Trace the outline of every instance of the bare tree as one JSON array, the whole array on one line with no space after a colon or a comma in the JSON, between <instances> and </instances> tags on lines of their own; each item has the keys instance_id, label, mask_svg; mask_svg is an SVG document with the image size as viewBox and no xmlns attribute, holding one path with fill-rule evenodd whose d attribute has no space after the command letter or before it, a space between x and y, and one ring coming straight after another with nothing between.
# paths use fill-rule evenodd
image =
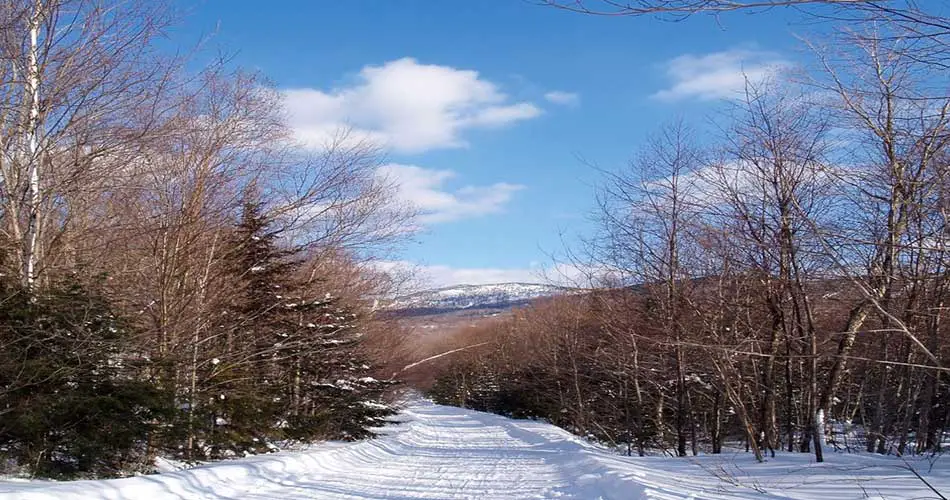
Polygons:
<instances>
[{"instance_id":1,"label":"bare tree","mask_svg":"<svg viewBox=\"0 0 950 500\"><path fill-rule=\"evenodd\" d=\"M836 29L865 25L870 23L886 25L894 32L878 39L913 41L916 45L915 59L941 69L950 68L950 13L937 2L910 0L536 0L538 4L582 14L615 17L657 16L663 19L677 21L698 14L709 14L717 16L731 12L746 11L761 13L780 8L793 9L810 20L827 21Z\"/></svg>"},{"instance_id":2,"label":"bare tree","mask_svg":"<svg viewBox=\"0 0 950 500\"><path fill-rule=\"evenodd\" d=\"M922 6L923 2L911 0L659 0L537 0L541 4L578 13L609 16L671 15L673 20L696 14L717 14L744 10L763 11L776 8L793 8L804 9L813 8L816 15L830 15L820 11L820 7L832 7L832 13L871 13L894 16L895 19L917 24L937 30L937 36L945 36L950 23L945 17L940 16L937 9L926 11Z\"/></svg>"},{"instance_id":3,"label":"bare tree","mask_svg":"<svg viewBox=\"0 0 950 500\"><path fill-rule=\"evenodd\" d=\"M169 18L162 3L136 4L121 2L38 0L31 2L5 2L1 7L4 30L0 38L0 57L7 62L0 70L0 145L2 152L0 199L3 203L4 233L8 244L17 249L15 253L17 272L25 286L32 289L48 265L47 247L61 234L69 209L61 204L63 192L81 180L109 174L101 158L127 146L149 128L129 130L135 114L152 107L176 65L154 51L152 40L163 32Z\"/></svg>"},{"instance_id":4,"label":"bare tree","mask_svg":"<svg viewBox=\"0 0 950 500\"><path fill-rule=\"evenodd\" d=\"M820 432L813 432L821 418L817 415L818 339L808 282L825 276L816 253L813 227L823 225L828 216L831 178L822 174L828 152L827 134L830 127L826 114L805 96L774 85L747 83L745 98L735 106L736 112L727 131L724 157L705 172L704 178L713 189L709 211L718 227L727 229L740 255L745 255L744 269L762 283L764 304L770 318L767 339L763 342L762 393L760 428L763 446L773 450L778 447L776 361L785 358L786 390L792 391L792 355L797 353L808 357L807 384L803 392L808 395L804 437L814 437L816 457L821 461ZM790 426L792 407L788 400L786 422ZM789 445L794 437L789 426Z\"/></svg>"},{"instance_id":5,"label":"bare tree","mask_svg":"<svg viewBox=\"0 0 950 500\"><path fill-rule=\"evenodd\" d=\"M828 413L859 331L876 315L881 320L878 359L890 359L891 332L900 334L909 359L920 355L931 367L942 365L935 352L922 340L918 301L927 290L940 291L943 287L938 269L929 266L942 260L942 217L937 217L942 175L939 163L947 147L950 104L943 89L932 81L931 63L919 61L916 43L892 38L885 32L845 33L833 50L815 47L823 70L813 80L819 88L838 97L833 106L850 147L841 156L850 166L834 173L849 187L852 213L860 216L851 219L850 230L840 231L842 237L824 234L825 250L861 292L864 299L853 306L839 344L827 386L823 391L819 406ZM879 436L885 424L885 409L879 406L872 426ZM890 376L886 367L880 364L878 376L885 379ZM885 405L883 391L876 398ZM877 450L885 450L881 439ZM938 323L941 313L934 309ZM940 293L933 299L941 303Z\"/></svg>"},{"instance_id":6,"label":"bare tree","mask_svg":"<svg viewBox=\"0 0 950 500\"><path fill-rule=\"evenodd\" d=\"M692 419L687 388L686 364L683 344L685 332L682 322L691 287L688 254L690 227L695 218L692 177L702 164L702 155L692 142L692 131L681 121L667 126L652 138L628 171L608 175L599 205L598 218L602 227L602 235L592 242L595 261L618 272L627 284L644 285L657 304L656 319L662 328L664 341L668 343L674 368L677 454L685 457Z\"/></svg>"}]
</instances>

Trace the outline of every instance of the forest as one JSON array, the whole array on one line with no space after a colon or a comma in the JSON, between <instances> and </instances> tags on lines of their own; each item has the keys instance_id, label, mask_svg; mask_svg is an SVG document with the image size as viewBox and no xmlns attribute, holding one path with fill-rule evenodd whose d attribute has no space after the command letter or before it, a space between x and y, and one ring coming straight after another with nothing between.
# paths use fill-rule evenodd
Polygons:
<instances>
[{"instance_id":1,"label":"forest","mask_svg":"<svg viewBox=\"0 0 950 500\"><path fill-rule=\"evenodd\" d=\"M585 271L577 292L544 301L513 315L420 348L429 354L460 349L452 358L440 358L433 374L416 376L438 401L522 418L540 418L635 455L660 451L676 456L721 452L724 446L741 446L761 460L779 450L812 453L820 463L825 449L902 455L941 452L948 424L947 327L944 317L948 296L948 117L946 17L927 17L921 9L897 13L873 4L839 9L829 2L822 14L835 20L831 33L804 43L814 64L775 72L766 79L746 78L743 93L702 125L677 118L657 129L625 169L604 171L592 218L598 230L568 252L569 263ZM649 13L693 14L741 8L742 2L673 2L612 3L608 2L545 2L584 13L637 16Z\"/></svg>"},{"instance_id":2,"label":"forest","mask_svg":"<svg viewBox=\"0 0 950 500\"><path fill-rule=\"evenodd\" d=\"M948 84L950 18L909 3L851 2L765 2L761 5L817 4L822 35L801 42L812 63L745 80L743 93L705 121L674 117L655 131L622 170L604 169L591 219L598 229L567 250L568 264L584 272L572 291L424 343L376 308L404 279L376 265L414 235L416 210L396 197L398 185L378 172L386 151L341 129L320 148L300 147L286 123L279 90L262 75L200 50L166 50L177 13L166 3L93 0L37 0L0 2L0 416L0 473L56 478L112 477L150 471L156 455L191 461L222 459L272 451L284 442L366 438L397 409L393 396L406 387L423 391L437 402L549 422L629 454L686 456L743 446L761 460L782 450L822 455L829 450L905 455L941 452L950 420L946 304L950 296L950 99ZM758 3L663 0L622 4L539 1L582 14L688 16L759 7Z\"/></svg>"},{"instance_id":3,"label":"forest","mask_svg":"<svg viewBox=\"0 0 950 500\"><path fill-rule=\"evenodd\" d=\"M279 440L359 439L392 410L379 399L390 384L371 377L369 339L385 328L372 318L370 297L385 292L388 278L368 267L373 255L400 241L411 212L391 200L392 185L374 172L380 153L375 147L340 134L317 151L296 148L283 121L278 94L261 75L235 68L224 56L172 52L159 48L176 19L172 8L160 2L4 2L0 8L0 130L0 452L4 470L48 477L109 476L149 470L156 455L192 460L220 458L267 451Z\"/></svg>"}]
</instances>

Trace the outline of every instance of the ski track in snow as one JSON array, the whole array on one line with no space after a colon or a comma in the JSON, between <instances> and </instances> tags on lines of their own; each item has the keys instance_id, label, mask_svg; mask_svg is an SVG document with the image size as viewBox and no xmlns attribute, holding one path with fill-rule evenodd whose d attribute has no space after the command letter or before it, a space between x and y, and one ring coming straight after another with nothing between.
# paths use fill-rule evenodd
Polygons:
<instances>
[{"instance_id":1,"label":"ski track in snow","mask_svg":"<svg viewBox=\"0 0 950 500\"><path fill-rule=\"evenodd\" d=\"M805 454L786 454L761 465L744 453L682 459L621 457L546 423L518 420L416 400L396 418L403 423L387 428L383 436L372 440L303 452L285 452L211 464L177 472L106 481L46 482L0 482L0 498L39 499L87 498L92 499L150 499L173 498L204 499L525 499L554 498L601 499L708 499L792 498L797 499L891 498L938 498L896 458L828 453L828 463L816 464ZM939 491L950 491L950 469L940 462L928 474L929 462L918 459L914 464Z\"/></svg>"}]
</instances>

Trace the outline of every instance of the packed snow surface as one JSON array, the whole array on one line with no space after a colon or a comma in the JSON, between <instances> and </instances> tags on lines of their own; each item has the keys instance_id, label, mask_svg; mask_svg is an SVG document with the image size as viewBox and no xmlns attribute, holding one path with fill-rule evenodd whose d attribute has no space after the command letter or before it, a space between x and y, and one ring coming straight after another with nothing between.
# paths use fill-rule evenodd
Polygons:
<instances>
[{"instance_id":1,"label":"packed snow surface","mask_svg":"<svg viewBox=\"0 0 950 500\"><path fill-rule=\"evenodd\" d=\"M874 498L940 498L909 470L912 465L937 491L950 492L950 468L939 459L918 458L908 462L895 457L828 453L827 463L817 464L806 454L785 454L759 465L746 452L693 458L623 457L586 442L558 428L540 422L513 420L493 415L419 401L411 403L398 418L402 422L389 428L377 439L345 445L329 444L304 452L286 452L206 465L186 470L117 480L62 483L46 482L0 482L0 498L45 499L83 498L94 499L151 499L174 498L205 499L536 499L540 498L621 499L654 498L750 499L769 498L819 499Z\"/></svg>"}]
</instances>

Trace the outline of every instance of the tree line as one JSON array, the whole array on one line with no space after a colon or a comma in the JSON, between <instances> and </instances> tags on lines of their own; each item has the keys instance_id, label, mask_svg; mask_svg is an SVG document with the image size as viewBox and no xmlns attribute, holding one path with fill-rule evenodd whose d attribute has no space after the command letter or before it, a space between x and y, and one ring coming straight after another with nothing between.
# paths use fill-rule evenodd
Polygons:
<instances>
[{"instance_id":1,"label":"tree line","mask_svg":"<svg viewBox=\"0 0 950 500\"><path fill-rule=\"evenodd\" d=\"M387 280L366 263L375 253L399 242L411 213L393 203L393 186L375 174L379 151L340 132L318 151L298 148L284 124L280 94L259 75L233 67L226 58L207 58L202 51L182 54L168 50L166 39L176 15L166 3L99 0L10 0L0 5L0 470L52 477L120 475L148 469L156 453L192 460L224 457L269 450L278 440L364 437L392 410L380 397L389 384L372 378L372 338L385 330L365 298L385 292Z\"/></svg>"},{"instance_id":2,"label":"tree line","mask_svg":"<svg viewBox=\"0 0 950 500\"><path fill-rule=\"evenodd\" d=\"M945 315L948 296L948 113L950 106L943 34L926 35L907 17L883 17L891 3L846 2L859 21L839 24L824 38L809 43L814 63L761 80L747 79L745 87L702 132L680 119L654 133L626 169L605 172L593 219L599 230L571 253L574 263L587 270L594 289L540 303L513 316L447 340L444 349L485 343L442 361L427 384L437 400L518 416L537 417L640 454L659 448L679 457L702 451L719 453L726 442L740 442L759 458L781 449L813 453L820 462L826 449L865 449L870 452L903 454L940 451L948 423L947 334ZM701 13L704 5L725 7L735 2L604 2L630 16L675 7Z\"/></svg>"}]
</instances>

